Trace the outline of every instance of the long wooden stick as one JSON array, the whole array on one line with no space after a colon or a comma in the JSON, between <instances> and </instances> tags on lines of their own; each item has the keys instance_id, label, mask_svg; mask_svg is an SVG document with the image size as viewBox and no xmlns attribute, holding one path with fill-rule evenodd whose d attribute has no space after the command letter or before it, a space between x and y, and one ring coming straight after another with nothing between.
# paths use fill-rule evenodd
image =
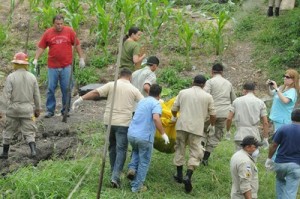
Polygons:
<instances>
[{"instance_id":1,"label":"long wooden stick","mask_svg":"<svg viewBox=\"0 0 300 199\"><path fill-rule=\"evenodd\" d=\"M115 72L114 83L114 87L113 92L112 101L109 118L106 135L105 143L102 157L102 161L101 168L99 176L99 183L97 195L97 199L100 199L102 186L103 180L104 171L106 158L107 151L109 140L109 138L111 127L112 114L115 100L115 96L117 84L117 82L119 71L121 55L121 54L123 46L124 25L122 25L121 30L119 44L119 50L117 59L117 63Z\"/></svg>"}]
</instances>

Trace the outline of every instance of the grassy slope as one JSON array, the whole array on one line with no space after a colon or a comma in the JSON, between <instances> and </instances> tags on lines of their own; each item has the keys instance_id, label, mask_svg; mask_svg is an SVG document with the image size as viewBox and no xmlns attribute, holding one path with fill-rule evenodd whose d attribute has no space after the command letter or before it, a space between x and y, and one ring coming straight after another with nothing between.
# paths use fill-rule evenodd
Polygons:
<instances>
[{"instance_id":1,"label":"grassy slope","mask_svg":"<svg viewBox=\"0 0 300 199\"><path fill-rule=\"evenodd\" d=\"M224 140L216 149L212 155L210 161L210 165L207 167L201 166L194 172L193 179L194 190L188 195L184 193L183 185L175 183L172 177L176 169L172 164L172 159L175 154L164 154L157 151L154 151L150 168L146 181L149 191L138 194L131 193L129 181L122 175L122 188L118 190L110 188L109 179L110 175L109 166L109 162L106 162L106 167L102 191L103 198L184 198L188 197L195 198L207 198L212 199L229 198L231 185L231 179L229 169L230 156L234 153L234 146L233 142ZM77 157L76 160L51 160L42 162L36 167L29 167L21 169L4 179L0 179L0 186L1 193L6 193L6 198L66 198L83 175L90 164L93 164L91 172L86 177L80 187L75 193L72 198L95 198L97 191L100 166L100 160L99 155L95 154L88 157ZM274 183L275 177L273 173L266 172L263 165L266 158L266 151L263 151L258 160L258 164L260 183L259 198L275 198L275 187ZM93 137L101 135L103 140L103 134L97 133ZM95 161L91 156L97 157ZM100 140L93 140L97 142Z\"/></svg>"}]
</instances>

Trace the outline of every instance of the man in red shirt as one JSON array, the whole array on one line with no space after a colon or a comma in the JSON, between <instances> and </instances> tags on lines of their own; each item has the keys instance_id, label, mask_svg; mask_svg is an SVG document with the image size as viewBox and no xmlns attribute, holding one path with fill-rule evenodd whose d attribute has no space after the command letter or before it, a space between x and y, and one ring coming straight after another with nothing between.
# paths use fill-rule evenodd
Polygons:
<instances>
[{"instance_id":1,"label":"man in red shirt","mask_svg":"<svg viewBox=\"0 0 300 199\"><path fill-rule=\"evenodd\" d=\"M59 82L62 94L62 106L61 113L64 113L67 102L68 96L67 98L68 93L67 93L71 71L72 58L73 54L72 51L72 47L74 46L80 58L79 66L84 68L85 64L82 51L79 40L76 38L76 34L74 30L70 27L64 25L64 19L62 15L56 15L53 19L53 27L46 30L38 44L38 47L33 64L37 66L37 60L48 46L49 47L48 58L48 80L47 99L46 104L47 112L45 116L47 119L53 116L55 112L56 103L55 94L55 90ZM68 102L70 105L70 97Z\"/></svg>"}]
</instances>

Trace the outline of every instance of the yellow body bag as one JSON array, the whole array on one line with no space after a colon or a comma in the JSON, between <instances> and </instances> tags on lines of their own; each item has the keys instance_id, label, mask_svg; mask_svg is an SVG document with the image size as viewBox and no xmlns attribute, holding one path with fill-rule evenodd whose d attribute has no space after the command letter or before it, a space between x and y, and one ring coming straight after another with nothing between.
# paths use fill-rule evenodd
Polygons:
<instances>
[{"instance_id":1,"label":"yellow body bag","mask_svg":"<svg viewBox=\"0 0 300 199\"><path fill-rule=\"evenodd\" d=\"M171 110L172 107L176 97L174 97L168 101L164 102L161 103L162 107L162 113L161 118L162 124L166 134L168 135L170 143L166 145L158 130L156 130L156 132L154 140L154 148L161 152L166 153L174 153L175 151L175 147L174 149L176 138L176 136L175 123L170 123L172 115Z\"/></svg>"}]
</instances>

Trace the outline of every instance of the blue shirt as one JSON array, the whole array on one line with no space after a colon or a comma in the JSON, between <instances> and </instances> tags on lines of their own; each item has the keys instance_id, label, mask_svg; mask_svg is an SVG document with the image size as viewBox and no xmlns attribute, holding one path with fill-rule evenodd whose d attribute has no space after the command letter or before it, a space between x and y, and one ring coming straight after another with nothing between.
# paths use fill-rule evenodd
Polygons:
<instances>
[{"instance_id":1,"label":"blue shirt","mask_svg":"<svg viewBox=\"0 0 300 199\"><path fill-rule=\"evenodd\" d=\"M274 135L273 141L279 145L278 148L277 154L275 160L276 163L287 163L292 162L296 163L300 165L300 147L299 143L300 139L300 124L293 123L291 124L285 125L279 128L276 132L275 137Z\"/></svg>"},{"instance_id":2,"label":"blue shirt","mask_svg":"<svg viewBox=\"0 0 300 199\"><path fill-rule=\"evenodd\" d=\"M290 124L291 122L291 114L297 100L297 93L295 88L292 88L288 90L284 92L283 91L283 96L284 96L290 99L290 102L286 104L284 103L280 100L278 95L277 92L275 93L273 98L273 102L270 114L270 119L275 122L283 124Z\"/></svg>"},{"instance_id":3,"label":"blue shirt","mask_svg":"<svg viewBox=\"0 0 300 199\"><path fill-rule=\"evenodd\" d=\"M156 129L155 124L153 120L153 114L160 114L160 116L162 112L162 108L158 100L153 97L149 96L141 100L137 105L137 107L135 113L129 126L128 132L128 136L134 137L143 140L148 141L152 143L154 142L154 136Z\"/></svg>"}]
</instances>

